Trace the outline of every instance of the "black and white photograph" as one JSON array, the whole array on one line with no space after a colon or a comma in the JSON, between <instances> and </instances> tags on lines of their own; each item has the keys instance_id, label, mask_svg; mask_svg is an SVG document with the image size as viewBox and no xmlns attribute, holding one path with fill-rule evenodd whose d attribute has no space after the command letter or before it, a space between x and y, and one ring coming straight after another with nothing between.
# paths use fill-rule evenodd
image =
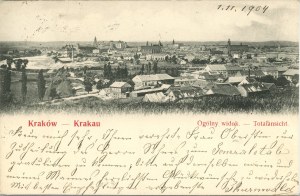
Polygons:
<instances>
[{"instance_id":1,"label":"black and white photograph","mask_svg":"<svg viewBox=\"0 0 300 196\"><path fill-rule=\"evenodd\" d=\"M75 0L37 1L7 0L0 3L0 195L191 195L274 196L279 195L300 196L299 178L299 132L300 128L299 109L299 0L115 0Z\"/></svg>"},{"instance_id":2,"label":"black and white photograph","mask_svg":"<svg viewBox=\"0 0 300 196\"><path fill-rule=\"evenodd\" d=\"M47 2L23 1L1 1L0 22L1 26L0 39L1 108L7 113L43 111L67 111L93 113L180 113L184 112L201 113L239 112L246 113L281 113L298 112L299 98L299 7L297 1L275 1L271 6L269 1L259 1L254 4L237 1L189 1L185 2L175 1L111 1L61 1Z\"/></svg>"}]
</instances>

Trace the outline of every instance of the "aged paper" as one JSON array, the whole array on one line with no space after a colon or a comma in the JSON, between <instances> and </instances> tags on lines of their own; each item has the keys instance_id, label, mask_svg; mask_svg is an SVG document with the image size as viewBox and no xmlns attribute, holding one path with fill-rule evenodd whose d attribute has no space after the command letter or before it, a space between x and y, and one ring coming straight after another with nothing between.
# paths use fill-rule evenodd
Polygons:
<instances>
[{"instance_id":1,"label":"aged paper","mask_svg":"<svg viewBox=\"0 0 300 196\"><path fill-rule=\"evenodd\" d=\"M299 189L298 168L298 117L294 115L283 121L279 121L285 125L279 127L253 126L257 122L278 122L277 116L258 115L249 119L249 115L240 115L240 119L233 115L228 115L226 121L222 115L175 115L149 116L132 115L100 116L96 118L92 116L66 116L58 121L44 119L55 119L55 116L22 116L17 125L13 124L6 124L2 128L1 153L1 188L5 194L21 194L25 193L36 194L136 194L198 194L257 195L298 194ZM87 120L100 123L100 127L94 128L78 127L76 119ZM32 124L43 120L52 125L45 127L37 127ZM14 120L15 116L7 116L1 120L10 122ZM236 125L230 126L225 126L221 124L230 121Z\"/></svg>"},{"instance_id":2,"label":"aged paper","mask_svg":"<svg viewBox=\"0 0 300 196\"><path fill-rule=\"evenodd\" d=\"M5 1L0 3L0 66L0 194L7 195L118 195L299 195L299 10L299 1L272 1L53 1Z\"/></svg>"}]
</instances>

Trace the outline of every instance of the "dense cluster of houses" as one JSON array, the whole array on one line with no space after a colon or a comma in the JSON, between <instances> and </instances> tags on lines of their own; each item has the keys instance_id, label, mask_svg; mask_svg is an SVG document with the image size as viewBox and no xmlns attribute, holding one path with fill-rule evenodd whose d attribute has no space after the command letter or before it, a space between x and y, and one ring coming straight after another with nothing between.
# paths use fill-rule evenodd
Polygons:
<instances>
[{"instance_id":1,"label":"dense cluster of houses","mask_svg":"<svg viewBox=\"0 0 300 196\"><path fill-rule=\"evenodd\" d=\"M184 73L182 77L171 77L170 75L166 74L137 75L132 80L135 86L133 86L126 82L115 82L107 88L101 90L99 94L116 99L120 98L143 97L143 101L148 102L171 102L189 99L196 99L205 96L241 96L246 97L269 93L278 89L274 83L259 82L255 79L266 75L263 70L245 70L242 68L237 66L221 65L208 65L201 71L196 71L188 73ZM292 69L283 69L281 68L274 73L278 78L278 75L287 77L286 79L291 80L293 76L299 74L298 70Z\"/></svg>"},{"instance_id":2,"label":"dense cluster of houses","mask_svg":"<svg viewBox=\"0 0 300 196\"><path fill-rule=\"evenodd\" d=\"M147 42L143 44L128 44L124 41L111 41L107 42L99 41L95 37L94 41L88 45L77 44L75 45L66 45L56 52L57 60L63 63L67 63L74 62L78 64L88 62L92 65L98 66L97 62L110 63L114 68L124 63L130 69L140 65L146 65L150 62L156 61L165 66L171 66L175 63L186 69L198 68L207 64L212 64L208 67L205 67L207 72L212 73L202 77L210 77L213 81L215 76L212 76L214 72L222 73L226 77L236 76L238 71L243 76L245 68L237 65L249 66L250 63L253 66L260 67L258 71L252 69L251 74L260 75L271 75L278 79L287 69L286 67L293 63L299 62L299 53L292 48L284 47L272 48L271 46L269 51L263 51L256 46L239 43L231 43L230 38L225 44L199 45L195 45L184 43L179 43L174 40L170 43L166 43L162 44L160 41L151 43ZM231 63L232 60L236 61L236 65L228 65L225 63ZM268 60L273 58L272 67ZM95 62L94 64L90 62Z\"/></svg>"}]
</instances>

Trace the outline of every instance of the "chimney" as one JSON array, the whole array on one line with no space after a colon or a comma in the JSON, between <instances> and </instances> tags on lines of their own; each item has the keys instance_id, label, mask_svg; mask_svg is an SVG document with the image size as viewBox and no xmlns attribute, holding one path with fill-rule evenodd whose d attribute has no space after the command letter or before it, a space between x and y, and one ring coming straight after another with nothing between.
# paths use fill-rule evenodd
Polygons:
<instances>
[{"instance_id":1,"label":"chimney","mask_svg":"<svg viewBox=\"0 0 300 196\"><path fill-rule=\"evenodd\" d=\"M250 79L250 65L248 68L248 79Z\"/></svg>"}]
</instances>

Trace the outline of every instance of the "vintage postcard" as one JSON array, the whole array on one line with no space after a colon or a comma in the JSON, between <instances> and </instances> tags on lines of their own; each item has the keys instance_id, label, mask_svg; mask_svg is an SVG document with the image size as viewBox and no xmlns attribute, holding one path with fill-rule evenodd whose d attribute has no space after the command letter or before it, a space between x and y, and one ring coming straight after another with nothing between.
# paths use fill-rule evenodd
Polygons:
<instances>
[{"instance_id":1,"label":"vintage postcard","mask_svg":"<svg viewBox=\"0 0 300 196\"><path fill-rule=\"evenodd\" d=\"M295 0L245 0L137 1L133 0L94 1L0 1L0 195L195 195L299 195L299 1Z\"/></svg>"}]
</instances>

